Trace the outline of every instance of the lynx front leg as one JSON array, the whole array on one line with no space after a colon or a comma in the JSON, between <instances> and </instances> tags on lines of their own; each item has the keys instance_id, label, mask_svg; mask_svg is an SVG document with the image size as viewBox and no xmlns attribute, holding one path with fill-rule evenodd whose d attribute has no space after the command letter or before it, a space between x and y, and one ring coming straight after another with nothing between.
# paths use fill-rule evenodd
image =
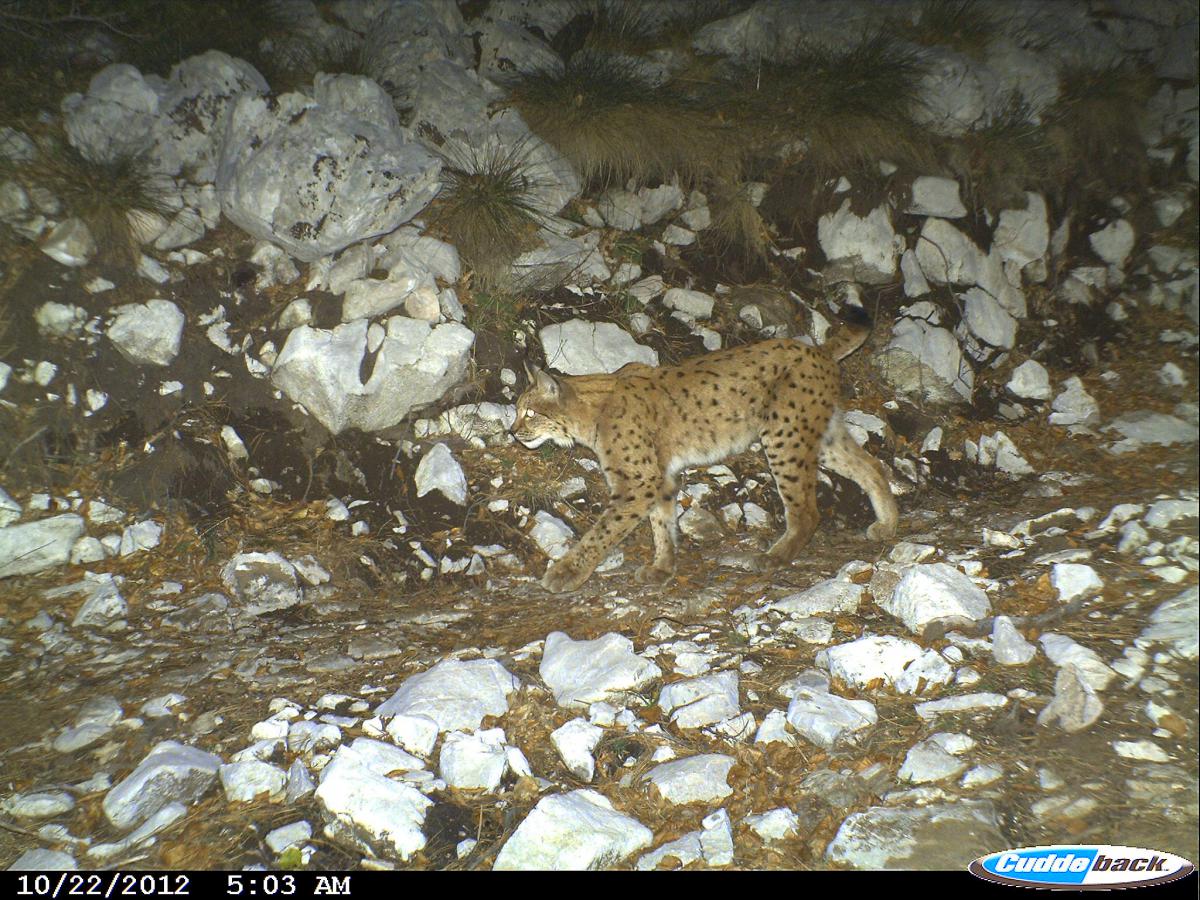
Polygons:
<instances>
[{"instance_id":1,"label":"lynx front leg","mask_svg":"<svg viewBox=\"0 0 1200 900\"><path fill-rule=\"evenodd\" d=\"M550 564L541 582L546 590L556 593L574 590L581 586L615 546L639 524L649 511L653 498L652 492L649 499L626 495L615 497L612 503L595 524L564 556Z\"/></svg>"}]
</instances>

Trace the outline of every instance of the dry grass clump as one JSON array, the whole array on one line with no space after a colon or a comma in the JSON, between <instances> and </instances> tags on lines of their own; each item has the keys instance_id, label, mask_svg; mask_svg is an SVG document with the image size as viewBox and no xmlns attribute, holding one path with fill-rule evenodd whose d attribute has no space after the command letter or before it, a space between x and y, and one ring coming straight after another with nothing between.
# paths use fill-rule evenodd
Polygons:
<instances>
[{"instance_id":1,"label":"dry grass clump","mask_svg":"<svg viewBox=\"0 0 1200 900\"><path fill-rule=\"evenodd\" d=\"M970 208L999 208L1024 205L1024 191L1056 192L1066 176L1061 158L1045 127L1031 121L1028 106L1015 94L1002 112L988 123L946 143L945 154L946 164L963 187L963 199Z\"/></svg>"},{"instance_id":2,"label":"dry grass clump","mask_svg":"<svg viewBox=\"0 0 1200 900\"><path fill-rule=\"evenodd\" d=\"M895 22L896 27L905 38L926 46L946 46L975 57L981 56L1000 28L1000 19L994 6L974 0L926 0L919 9L915 23Z\"/></svg>"},{"instance_id":3,"label":"dry grass clump","mask_svg":"<svg viewBox=\"0 0 1200 900\"><path fill-rule=\"evenodd\" d=\"M924 66L915 50L903 46L885 32L868 33L847 49L814 44L804 47L790 63L741 71L731 111L740 111L740 125L759 130L758 141L762 149L777 153L797 147L805 165L826 177L876 175L881 159L903 167L932 166L934 158L927 134L912 122L911 114L917 103Z\"/></svg>"},{"instance_id":4,"label":"dry grass clump","mask_svg":"<svg viewBox=\"0 0 1200 900\"><path fill-rule=\"evenodd\" d=\"M1156 81L1148 70L1121 63L1098 67L1074 66L1062 72L1060 97L1044 116L1058 151L1077 177L1079 186L1086 193L1101 193L1107 197L1116 191L1143 189L1149 181L1150 167L1139 125L1147 103L1155 91Z\"/></svg>"},{"instance_id":5,"label":"dry grass clump","mask_svg":"<svg viewBox=\"0 0 1200 900\"><path fill-rule=\"evenodd\" d=\"M457 142L444 148L446 164L442 172L444 186L430 209L430 224L447 235L472 273L474 286L484 290L493 290L503 285L514 258L537 244L537 233L545 217L537 208L535 192L541 185L532 173L529 157L531 147L527 139L507 143L495 138L482 145Z\"/></svg>"},{"instance_id":6,"label":"dry grass clump","mask_svg":"<svg viewBox=\"0 0 1200 900\"><path fill-rule=\"evenodd\" d=\"M167 216L173 211L168 202L172 186L170 181L152 172L141 155L121 156L107 161L94 161L87 158L61 136L43 136L39 141L38 154L30 161L10 164L11 174L28 187L44 188L62 204L63 216L76 216L86 224L96 243L99 257L110 261L135 262L140 253L139 222L149 216Z\"/></svg>"},{"instance_id":7,"label":"dry grass clump","mask_svg":"<svg viewBox=\"0 0 1200 900\"><path fill-rule=\"evenodd\" d=\"M710 227L701 234L702 247L713 252L724 265L730 265L742 277L738 280L748 280L751 275L760 271L767 264L769 251L774 243L767 225L758 209L751 201L749 184L718 179L708 196L712 218Z\"/></svg>"},{"instance_id":8,"label":"dry grass clump","mask_svg":"<svg viewBox=\"0 0 1200 900\"><path fill-rule=\"evenodd\" d=\"M545 71L525 77L513 88L512 101L532 130L566 157L590 186L598 190L632 181L638 184L669 180L676 172L686 184L695 184L709 167L719 141L713 136L708 115L678 91L651 83L636 59L588 51L575 54L561 72Z\"/></svg>"}]
</instances>

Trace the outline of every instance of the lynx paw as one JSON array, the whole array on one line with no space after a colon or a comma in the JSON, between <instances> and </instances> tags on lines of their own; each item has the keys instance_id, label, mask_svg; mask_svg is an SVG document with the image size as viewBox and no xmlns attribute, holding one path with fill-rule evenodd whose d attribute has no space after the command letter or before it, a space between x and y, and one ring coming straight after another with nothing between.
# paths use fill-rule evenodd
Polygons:
<instances>
[{"instance_id":1,"label":"lynx paw","mask_svg":"<svg viewBox=\"0 0 1200 900\"><path fill-rule=\"evenodd\" d=\"M888 523L877 521L867 528L867 535L869 539L876 541L886 541L891 539L895 536L897 528L896 523Z\"/></svg>"},{"instance_id":2,"label":"lynx paw","mask_svg":"<svg viewBox=\"0 0 1200 900\"><path fill-rule=\"evenodd\" d=\"M640 567L635 571L634 576L636 581L641 584L654 584L658 585L665 584L674 578L674 568L663 568L657 567L651 564L647 564Z\"/></svg>"},{"instance_id":3,"label":"lynx paw","mask_svg":"<svg viewBox=\"0 0 1200 900\"><path fill-rule=\"evenodd\" d=\"M541 581L543 588L552 593L561 593L575 590L581 586L591 574L591 570L581 570L568 556L557 561L551 562Z\"/></svg>"}]
</instances>

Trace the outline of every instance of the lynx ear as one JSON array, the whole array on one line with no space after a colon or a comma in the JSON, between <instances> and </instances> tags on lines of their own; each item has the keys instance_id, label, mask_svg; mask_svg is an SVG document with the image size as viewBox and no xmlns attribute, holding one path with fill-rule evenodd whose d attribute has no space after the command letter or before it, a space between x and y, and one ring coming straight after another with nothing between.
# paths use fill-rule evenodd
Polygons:
<instances>
[{"instance_id":1,"label":"lynx ear","mask_svg":"<svg viewBox=\"0 0 1200 900\"><path fill-rule=\"evenodd\" d=\"M559 394L559 383L553 376L536 366L526 361L524 367L530 385L551 398L557 398Z\"/></svg>"}]
</instances>

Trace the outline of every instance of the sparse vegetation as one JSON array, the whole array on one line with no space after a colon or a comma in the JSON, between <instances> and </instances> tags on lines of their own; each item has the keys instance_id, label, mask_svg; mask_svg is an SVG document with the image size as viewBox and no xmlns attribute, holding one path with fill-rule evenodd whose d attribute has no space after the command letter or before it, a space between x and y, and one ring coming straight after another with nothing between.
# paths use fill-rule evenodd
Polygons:
<instances>
[{"instance_id":1,"label":"sparse vegetation","mask_svg":"<svg viewBox=\"0 0 1200 900\"><path fill-rule=\"evenodd\" d=\"M708 195L712 217L710 228L701 233L702 245L711 250L725 264L732 266L740 276L739 280L746 280L758 273L768 259L768 250L774 243L763 216L751 201L749 184L721 180L715 183Z\"/></svg>"},{"instance_id":2,"label":"sparse vegetation","mask_svg":"<svg viewBox=\"0 0 1200 900\"><path fill-rule=\"evenodd\" d=\"M444 185L430 211L431 225L445 233L473 274L474 285L485 291L493 291L503 286L514 258L536 245L537 232L544 218L536 207L533 192L538 186L529 166L529 143L525 139L506 144L498 138L491 138L485 146L455 142L444 147L446 166L443 170Z\"/></svg>"},{"instance_id":3,"label":"sparse vegetation","mask_svg":"<svg viewBox=\"0 0 1200 900\"><path fill-rule=\"evenodd\" d=\"M981 56L999 29L1000 21L994 5L982 3L977 0L926 0L919 9L915 22L896 21L902 35L918 43L928 46L948 46L974 57Z\"/></svg>"},{"instance_id":4,"label":"sparse vegetation","mask_svg":"<svg viewBox=\"0 0 1200 900\"><path fill-rule=\"evenodd\" d=\"M98 162L87 159L62 136L44 136L39 142L39 151L32 161L12 165L12 173L27 186L45 189L62 204L65 215L78 217L88 226L101 259L131 263L137 259L141 234L148 217L169 215L172 211L167 202L172 185L169 180L153 173L142 156L121 156L110 161Z\"/></svg>"},{"instance_id":5,"label":"sparse vegetation","mask_svg":"<svg viewBox=\"0 0 1200 900\"><path fill-rule=\"evenodd\" d=\"M1060 98L1045 114L1050 136L1076 176L1077 187L1085 193L1101 193L1106 197L1115 192L1145 188L1149 180L1150 166L1139 126L1146 104L1156 89L1156 81L1149 71L1124 64L1114 64L1101 67L1074 67L1062 72Z\"/></svg>"},{"instance_id":6,"label":"sparse vegetation","mask_svg":"<svg viewBox=\"0 0 1200 900\"><path fill-rule=\"evenodd\" d=\"M945 159L952 173L960 182L964 200L969 208L999 208L1024 205L1024 191L1057 192L1064 178L1061 158L1043 126L1032 122L1027 104L1014 95L1001 114L988 123L946 143Z\"/></svg>"},{"instance_id":7,"label":"sparse vegetation","mask_svg":"<svg viewBox=\"0 0 1200 900\"><path fill-rule=\"evenodd\" d=\"M670 87L654 85L642 71L638 60L589 51L574 55L562 73L546 71L526 77L513 88L512 101L532 130L563 154L592 188L669 180L676 172L685 183L695 183L709 167L719 140L711 132L709 117L695 104Z\"/></svg>"}]
</instances>

